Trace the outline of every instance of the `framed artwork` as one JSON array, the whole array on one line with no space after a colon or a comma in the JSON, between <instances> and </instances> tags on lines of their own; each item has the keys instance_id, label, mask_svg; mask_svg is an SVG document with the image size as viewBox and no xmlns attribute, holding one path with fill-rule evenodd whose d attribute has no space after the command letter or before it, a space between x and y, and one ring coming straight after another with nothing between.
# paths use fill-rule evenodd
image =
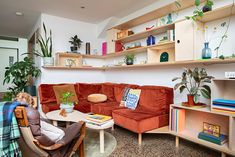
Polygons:
<instances>
[{"instance_id":1,"label":"framed artwork","mask_svg":"<svg viewBox=\"0 0 235 157\"><path fill-rule=\"evenodd\" d=\"M205 122L203 122L203 132L217 137L220 137L220 133L221 129L219 125L216 125Z\"/></svg>"}]
</instances>

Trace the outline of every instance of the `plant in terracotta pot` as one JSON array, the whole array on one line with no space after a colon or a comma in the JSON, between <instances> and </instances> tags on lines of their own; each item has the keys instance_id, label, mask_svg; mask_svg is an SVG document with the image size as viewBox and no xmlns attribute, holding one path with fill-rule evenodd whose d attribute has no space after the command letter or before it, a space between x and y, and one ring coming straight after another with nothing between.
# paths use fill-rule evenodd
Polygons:
<instances>
[{"instance_id":1,"label":"plant in terracotta pot","mask_svg":"<svg viewBox=\"0 0 235 157\"><path fill-rule=\"evenodd\" d=\"M134 54L127 54L124 59L124 61L126 64L127 65L133 65L134 64L134 60L135 58Z\"/></svg>"},{"instance_id":2,"label":"plant in terracotta pot","mask_svg":"<svg viewBox=\"0 0 235 157\"><path fill-rule=\"evenodd\" d=\"M12 84L11 87L7 88L9 89L9 92L4 96L8 97L8 99L15 97L18 93L24 91L28 93L33 96L36 96L36 86L35 86L30 82L30 78L37 78L41 73L40 69L35 66L34 64L35 64L31 58L26 57L22 60L24 61L15 62L12 66L4 68L6 69L5 73L4 80L3 84Z\"/></svg>"},{"instance_id":3,"label":"plant in terracotta pot","mask_svg":"<svg viewBox=\"0 0 235 157\"><path fill-rule=\"evenodd\" d=\"M176 77L171 80L173 81L180 80L180 82L176 84L175 83L174 90L175 90L179 89L181 93L187 90L188 94L188 102L189 106L194 106L196 102L197 104L200 96L202 95L205 98L210 99L211 97L211 90L209 86L206 84L211 83L212 76L209 76L204 68L196 68L192 70L190 69L185 69L181 77Z\"/></svg>"},{"instance_id":4,"label":"plant in terracotta pot","mask_svg":"<svg viewBox=\"0 0 235 157\"><path fill-rule=\"evenodd\" d=\"M65 112L69 113L73 112L74 104L71 100L71 97L75 95L74 94L70 92L66 92L62 94L61 99L60 109L63 110L64 108Z\"/></svg>"},{"instance_id":5,"label":"plant in terracotta pot","mask_svg":"<svg viewBox=\"0 0 235 157\"><path fill-rule=\"evenodd\" d=\"M72 46L70 47L72 52L78 52L76 51L80 48L83 41L79 38L78 37L76 34L74 37L71 37L69 43L71 43Z\"/></svg>"}]
</instances>

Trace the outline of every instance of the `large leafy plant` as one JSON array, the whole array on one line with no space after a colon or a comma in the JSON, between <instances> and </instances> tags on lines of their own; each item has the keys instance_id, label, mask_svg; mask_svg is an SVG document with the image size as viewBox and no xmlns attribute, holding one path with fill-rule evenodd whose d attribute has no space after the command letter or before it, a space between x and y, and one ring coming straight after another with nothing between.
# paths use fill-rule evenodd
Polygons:
<instances>
[{"instance_id":1,"label":"large leafy plant","mask_svg":"<svg viewBox=\"0 0 235 157\"><path fill-rule=\"evenodd\" d=\"M50 29L49 36L48 35L46 27L44 23L43 24L44 36L43 38L41 34L39 34L39 39L38 37L37 41L39 44L41 50L41 54L39 51L35 51L34 53L36 56L45 57L52 57L52 32Z\"/></svg>"},{"instance_id":2,"label":"large leafy plant","mask_svg":"<svg viewBox=\"0 0 235 157\"><path fill-rule=\"evenodd\" d=\"M211 98L211 90L209 86L206 84L211 83L212 76L209 76L204 68L196 68L193 70L189 69L185 69L181 77L176 77L171 80L174 81L179 80L181 81L176 84L175 83L174 90L180 89L180 93L184 92L186 89L189 94L194 96L194 101L197 102L198 102L199 96L201 96L201 95L206 98L209 99Z\"/></svg>"},{"instance_id":3,"label":"large leafy plant","mask_svg":"<svg viewBox=\"0 0 235 157\"><path fill-rule=\"evenodd\" d=\"M24 61L15 62L12 66L4 68L6 69L3 84L13 84L13 86L8 88L12 96L16 96L19 92L23 91L26 86L28 85L30 76L31 77L36 78L40 75L41 72L40 69L35 66L35 64L32 59L26 57L22 60Z\"/></svg>"}]
</instances>

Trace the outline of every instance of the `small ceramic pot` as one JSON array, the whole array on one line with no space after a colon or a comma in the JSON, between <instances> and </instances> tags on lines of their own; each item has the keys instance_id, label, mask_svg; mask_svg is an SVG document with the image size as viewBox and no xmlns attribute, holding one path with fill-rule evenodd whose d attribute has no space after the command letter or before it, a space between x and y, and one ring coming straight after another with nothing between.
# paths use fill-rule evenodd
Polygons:
<instances>
[{"instance_id":1,"label":"small ceramic pot","mask_svg":"<svg viewBox=\"0 0 235 157\"><path fill-rule=\"evenodd\" d=\"M66 113L70 113L73 112L74 108L74 105L62 104L60 106L61 111L63 109L64 109Z\"/></svg>"},{"instance_id":2,"label":"small ceramic pot","mask_svg":"<svg viewBox=\"0 0 235 157\"><path fill-rule=\"evenodd\" d=\"M127 59L126 62L127 65L133 65L134 63L135 62L131 59Z\"/></svg>"},{"instance_id":3,"label":"small ceramic pot","mask_svg":"<svg viewBox=\"0 0 235 157\"><path fill-rule=\"evenodd\" d=\"M194 97L194 95L187 94L189 95L187 95L188 101L188 105L191 106L195 106Z\"/></svg>"},{"instance_id":4,"label":"small ceramic pot","mask_svg":"<svg viewBox=\"0 0 235 157\"><path fill-rule=\"evenodd\" d=\"M46 66L54 66L54 58L52 57L43 57L43 65Z\"/></svg>"},{"instance_id":5,"label":"small ceramic pot","mask_svg":"<svg viewBox=\"0 0 235 157\"><path fill-rule=\"evenodd\" d=\"M210 7L206 5L202 8L202 10L204 13L212 10L212 7Z\"/></svg>"}]
</instances>

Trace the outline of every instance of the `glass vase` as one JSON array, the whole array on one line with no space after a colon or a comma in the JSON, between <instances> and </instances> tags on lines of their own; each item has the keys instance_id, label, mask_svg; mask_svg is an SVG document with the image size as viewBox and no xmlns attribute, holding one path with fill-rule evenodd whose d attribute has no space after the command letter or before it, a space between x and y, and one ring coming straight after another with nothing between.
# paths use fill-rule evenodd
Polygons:
<instances>
[{"instance_id":1,"label":"glass vase","mask_svg":"<svg viewBox=\"0 0 235 157\"><path fill-rule=\"evenodd\" d=\"M210 48L209 47L209 42L205 42L204 45L204 47L202 51L202 59L211 59L212 55L212 52Z\"/></svg>"}]
</instances>

